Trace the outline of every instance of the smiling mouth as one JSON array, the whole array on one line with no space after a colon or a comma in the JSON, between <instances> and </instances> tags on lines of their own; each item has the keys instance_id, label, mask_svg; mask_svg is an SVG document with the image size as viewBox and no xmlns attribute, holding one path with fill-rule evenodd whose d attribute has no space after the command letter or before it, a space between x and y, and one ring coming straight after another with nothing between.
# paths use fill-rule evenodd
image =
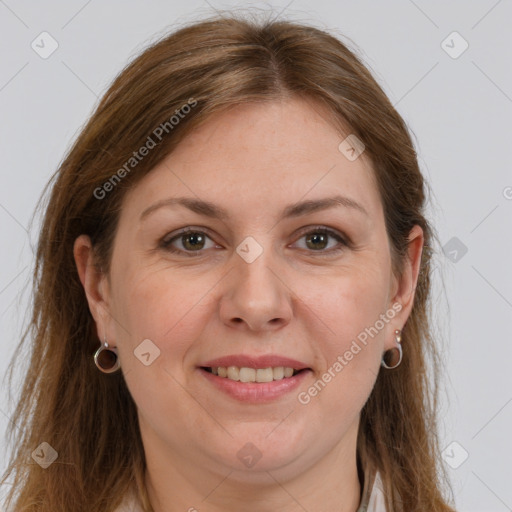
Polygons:
<instances>
[{"instance_id":1,"label":"smiling mouth","mask_svg":"<svg viewBox=\"0 0 512 512\"><path fill-rule=\"evenodd\" d=\"M258 369L245 367L230 366L228 367L201 367L201 369L219 377L244 383L266 383L290 378L298 374L309 370L309 368L298 370L288 367L271 367Z\"/></svg>"}]
</instances>

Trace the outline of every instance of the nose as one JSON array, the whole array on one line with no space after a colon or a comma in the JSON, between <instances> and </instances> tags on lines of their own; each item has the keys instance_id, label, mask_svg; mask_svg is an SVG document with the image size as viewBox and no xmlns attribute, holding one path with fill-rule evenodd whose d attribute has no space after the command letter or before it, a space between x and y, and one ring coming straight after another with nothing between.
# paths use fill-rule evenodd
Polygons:
<instances>
[{"instance_id":1,"label":"nose","mask_svg":"<svg viewBox=\"0 0 512 512\"><path fill-rule=\"evenodd\" d=\"M287 283L283 272L279 270L278 262L270 249L265 249L257 259L249 263L237 254L233 255L233 267L226 277L223 284L223 291L220 301L220 315L223 322L230 327L240 330L263 331L272 331L283 327L289 323L292 315L292 291Z\"/></svg>"}]
</instances>

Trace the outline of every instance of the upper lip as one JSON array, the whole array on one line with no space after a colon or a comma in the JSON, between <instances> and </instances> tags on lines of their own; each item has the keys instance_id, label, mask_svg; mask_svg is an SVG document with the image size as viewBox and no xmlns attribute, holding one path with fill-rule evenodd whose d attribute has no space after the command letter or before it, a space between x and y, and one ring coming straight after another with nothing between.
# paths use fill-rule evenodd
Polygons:
<instances>
[{"instance_id":1,"label":"upper lip","mask_svg":"<svg viewBox=\"0 0 512 512\"><path fill-rule=\"evenodd\" d=\"M296 370L300 370L309 368L308 365L300 361L277 355L269 355L253 356L242 354L237 355L232 355L210 360L200 365L202 367L226 367L230 366L243 367L258 369L262 369L270 367L289 367Z\"/></svg>"}]
</instances>

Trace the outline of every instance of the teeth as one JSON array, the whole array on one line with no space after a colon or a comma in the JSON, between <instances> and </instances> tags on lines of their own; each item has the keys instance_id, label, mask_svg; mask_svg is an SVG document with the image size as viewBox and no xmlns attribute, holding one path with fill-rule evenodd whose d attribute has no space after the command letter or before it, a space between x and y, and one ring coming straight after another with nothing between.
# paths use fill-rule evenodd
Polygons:
<instances>
[{"instance_id":1,"label":"teeth","mask_svg":"<svg viewBox=\"0 0 512 512\"><path fill-rule=\"evenodd\" d=\"M255 382L256 380L256 370L252 368L241 367L239 373L240 382Z\"/></svg>"},{"instance_id":2,"label":"teeth","mask_svg":"<svg viewBox=\"0 0 512 512\"><path fill-rule=\"evenodd\" d=\"M257 369L256 372L256 382L272 382L273 380L273 369L271 368L268 368L264 369Z\"/></svg>"},{"instance_id":3,"label":"teeth","mask_svg":"<svg viewBox=\"0 0 512 512\"><path fill-rule=\"evenodd\" d=\"M240 370L238 367L234 366L231 366L227 368L227 377L232 380L237 381L241 380L240 379Z\"/></svg>"},{"instance_id":4,"label":"teeth","mask_svg":"<svg viewBox=\"0 0 512 512\"><path fill-rule=\"evenodd\" d=\"M248 382L257 382L261 383L270 382L274 380L279 380L286 378L292 377L297 371L290 367L270 367L262 369L258 369L243 367L230 366L228 367L215 367L211 368L212 373L221 377L236 381L247 383Z\"/></svg>"},{"instance_id":5,"label":"teeth","mask_svg":"<svg viewBox=\"0 0 512 512\"><path fill-rule=\"evenodd\" d=\"M279 380L283 378L284 378L284 367L277 367L273 369L273 379L275 380Z\"/></svg>"}]
</instances>

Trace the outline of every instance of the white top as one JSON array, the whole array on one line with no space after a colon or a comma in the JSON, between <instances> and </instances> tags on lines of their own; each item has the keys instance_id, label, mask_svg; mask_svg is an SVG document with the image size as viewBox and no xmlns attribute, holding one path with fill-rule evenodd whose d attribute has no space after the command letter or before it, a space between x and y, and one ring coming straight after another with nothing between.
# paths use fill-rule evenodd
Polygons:
<instances>
[{"instance_id":1,"label":"white top","mask_svg":"<svg viewBox=\"0 0 512 512\"><path fill-rule=\"evenodd\" d=\"M369 478L365 478L361 502L356 512L386 512L382 480L378 471L374 474L369 476ZM114 512L143 512L143 510L134 497L127 497L119 507Z\"/></svg>"},{"instance_id":2,"label":"white top","mask_svg":"<svg viewBox=\"0 0 512 512\"><path fill-rule=\"evenodd\" d=\"M380 474L378 471L371 475L365 475L365 478L361 503L356 512L386 512L383 485Z\"/></svg>"}]
</instances>

